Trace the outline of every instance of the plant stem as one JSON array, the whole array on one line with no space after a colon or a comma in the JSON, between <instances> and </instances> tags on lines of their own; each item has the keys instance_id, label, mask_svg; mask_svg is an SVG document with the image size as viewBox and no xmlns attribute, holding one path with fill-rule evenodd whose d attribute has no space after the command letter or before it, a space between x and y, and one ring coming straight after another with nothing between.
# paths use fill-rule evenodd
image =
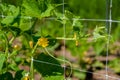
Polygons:
<instances>
[{"instance_id":1,"label":"plant stem","mask_svg":"<svg viewBox=\"0 0 120 80\"><path fill-rule=\"evenodd\" d=\"M9 44L13 44L12 43L15 38L16 37L12 37L10 41L9 40Z\"/></svg>"},{"instance_id":2,"label":"plant stem","mask_svg":"<svg viewBox=\"0 0 120 80\"><path fill-rule=\"evenodd\" d=\"M33 55L37 47L38 43L36 43L36 44L33 48L31 52L31 58L30 71L30 80L34 80L34 68L33 64L34 66L33 61Z\"/></svg>"},{"instance_id":3,"label":"plant stem","mask_svg":"<svg viewBox=\"0 0 120 80\"><path fill-rule=\"evenodd\" d=\"M33 62L33 57L31 57L31 61L30 70L30 80L34 80L34 75Z\"/></svg>"},{"instance_id":4,"label":"plant stem","mask_svg":"<svg viewBox=\"0 0 120 80\"><path fill-rule=\"evenodd\" d=\"M36 44L33 48L31 53L33 53L30 55L34 56L33 55L37 47L38 43L36 43Z\"/></svg>"},{"instance_id":5,"label":"plant stem","mask_svg":"<svg viewBox=\"0 0 120 80\"><path fill-rule=\"evenodd\" d=\"M58 37L55 39L59 39L70 40L76 40L76 38L66 38L62 37Z\"/></svg>"},{"instance_id":6,"label":"plant stem","mask_svg":"<svg viewBox=\"0 0 120 80\"><path fill-rule=\"evenodd\" d=\"M7 64L8 56L8 49L9 43L6 33L4 33L5 45L5 49L6 61L6 69L8 69L8 62Z\"/></svg>"}]
</instances>

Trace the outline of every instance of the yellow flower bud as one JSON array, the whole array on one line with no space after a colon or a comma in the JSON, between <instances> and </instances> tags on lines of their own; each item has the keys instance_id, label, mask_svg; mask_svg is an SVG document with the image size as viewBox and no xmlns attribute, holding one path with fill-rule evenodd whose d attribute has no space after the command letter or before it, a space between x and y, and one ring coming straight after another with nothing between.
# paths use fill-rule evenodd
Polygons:
<instances>
[{"instance_id":1,"label":"yellow flower bud","mask_svg":"<svg viewBox=\"0 0 120 80\"><path fill-rule=\"evenodd\" d=\"M33 41L29 41L30 48L33 48Z\"/></svg>"},{"instance_id":2,"label":"yellow flower bud","mask_svg":"<svg viewBox=\"0 0 120 80\"><path fill-rule=\"evenodd\" d=\"M16 45L13 46L14 49L19 50L20 48L20 46L16 44Z\"/></svg>"},{"instance_id":3,"label":"yellow flower bud","mask_svg":"<svg viewBox=\"0 0 120 80\"><path fill-rule=\"evenodd\" d=\"M89 64L93 63L91 62L93 61L89 58L84 58L84 61Z\"/></svg>"},{"instance_id":4,"label":"yellow flower bud","mask_svg":"<svg viewBox=\"0 0 120 80\"><path fill-rule=\"evenodd\" d=\"M48 46L49 44L48 45L49 42L47 38L39 38L38 41L38 45L44 47L44 48Z\"/></svg>"},{"instance_id":5,"label":"yellow flower bud","mask_svg":"<svg viewBox=\"0 0 120 80\"><path fill-rule=\"evenodd\" d=\"M77 47L79 44L78 40L77 39L75 44L76 44Z\"/></svg>"},{"instance_id":6,"label":"yellow flower bud","mask_svg":"<svg viewBox=\"0 0 120 80\"><path fill-rule=\"evenodd\" d=\"M76 33L74 33L74 37L72 37L76 39L77 35L76 37Z\"/></svg>"}]
</instances>

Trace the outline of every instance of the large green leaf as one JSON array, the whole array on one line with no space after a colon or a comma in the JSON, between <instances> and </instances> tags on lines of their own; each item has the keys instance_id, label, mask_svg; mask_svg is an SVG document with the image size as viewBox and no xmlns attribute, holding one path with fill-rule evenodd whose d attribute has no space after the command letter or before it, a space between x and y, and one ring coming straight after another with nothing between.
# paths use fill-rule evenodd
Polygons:
<instances>
[{"instance_id":1,"label":"large green leaf","mask_svg":"<svg viewBox=\"0 0 120 80\"><path fill-rule=\"evenodd\" d=\"M24 11L25 15L33 17L35 17L39 18L41 16L40 13L41 15L41 10L39 9L38 4L36 0L24 0L23 3L22 7L23 6L24 7Z\"/></svg>"},{"instance_id":2,"label":"large green leaf","mask_svg":"<svg viewBox=\"0 0 120 80\"><path fill-rule=\"evenodd\" d=\"M0 72L3 66L3 64L5 60L5 54L2 54L0 51Z\"/></svg>"},{"instance_id":3,"label":"large green leaf","mask_svg":"<svg viewBox=\"0 0 120 80\"><path fill-rule=\"evenodd\" d=\"M16 7L13 5L8 5L8 7L7 7L4 5L2 5L3 12L5 7L6 12L5 10L6 14L7 13L6 17L0 22L4 25L8 25L13 24L15 20L19 14L20 9L18 8L20 7Z\"/></svg>"},{"instance_id":4,"label":"large green leaf","mask_svg":"<svg viewBox=\"0 0 120 80\"><path fill-rule=\"evenodd\" d=\"M47 17L51 16L51 11L55 8L50 4L48 4L47 7L48 7L45 12L44 12L41 14L41 18L46 17Z\"/></svg>"},{"instance_id":5,"label":"large green leaf","mask_svg":"<svg viewBox=\"0 0 120 80\"><path fill-rule=\"evenodd\" d=\"M30 29L32 26L31 20L27 18L22 18L20 19L20 23L19 27L22 31L26 31Z\"/></svg>"},{"instance_id":6,"label":"large green leaf","mask_svg":"<svg viewBox=\"0 0 120 80\"><path fill-rule=\"evenodd\" d=\"M43 75L41 76L52 76L55 75L53 76L58 75L62 75L63 73L63 69L60 64L57 60L49 56L44 54L45 53L42 53L38 55L34 58L36 59L34 62L34 68L39 72Z\"/></svg>"}]
</instances>

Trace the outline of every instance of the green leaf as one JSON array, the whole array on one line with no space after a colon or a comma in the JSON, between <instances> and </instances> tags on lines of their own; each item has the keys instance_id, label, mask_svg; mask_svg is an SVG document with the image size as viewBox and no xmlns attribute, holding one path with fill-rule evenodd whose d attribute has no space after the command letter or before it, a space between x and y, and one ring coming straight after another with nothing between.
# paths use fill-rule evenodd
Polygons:
<instances>
[{"instance_id":1,"label":"green leaf","mask_svg":"<svg viewBox=\"0 0 120 80\"><path fill-rule=\"evenodd\" d=\"M52 76L55 75L53 76L58 75L62 75L63 73L63 69L60 64L57 60L49 56L44 54L45 53L42 53L40 54L36 56L35 55L34 67L37 71L41 73L43 77L48 76Z\"/></svg>"},{"instance_id":2,"label":"green leaf","mask_svg":"<svg viewBox=\"0 0 120 80\"><path fill-rule=\"evenodd\" d=\"M64 14L57 11L54 11L55 16L59 19L62 19L63 15Z\"/></svg>"},{"instance_id":3,"label":"green leaf","mask_svg":"<svg viewBox=\"0 0 120 80\"><path fill-rule=\"evenodd\" d=\"M93 37L95 41L99 39L102 39L107 40L107 36L105 31L105 27L97 27L94 29L93 36Z\"/></svg>"},{"instance_id":4,"label":"green leaf","mask_svg":"<svg viewBox=\"0 0 120 80\"><path fill-rule=\"evenodd\" d=\"M5 54L2 54L0 51L0 72L3 66L3 64L5 60Z\"/></svg>"},{"instance_id":5,"label":"green leaf","mask_svg":"<svg viewBox=\"0 0 120 80\"><path fill-rule=\"evenodd\" d=\"M22 49L25 49L30 48L28 40L29 42L31 39L31 35L28 34L24 32L23 34L22 32L22 36L21 39L23 46L22 44Z\"/></svg>"},{"instance_id":6,"label":"green leaf","mask_svg":"<svg viewBox=\"0 0 120 80\"><path fill-rule=\"evenodd\" d=\"M46 11L41 14L41 18L47 17L51 16L51 11L55 8L50 4L48 4L47 7L48 7Z\"/></svg>"},{"instance_id":7,"label":"green leaf","mask_svg":"<svg viewBox=\"0 0 120 80\"><path fill-rule=\"evenodd\" d=\"M104 41L100 39L95 42L93 42L93 47L96 53L96 55L98 55L103 54L104 56L103 52L101 52L105 50L105 45L106 45L105 41Z\"/></svg>"},{"instance_id":8,"label":"green leaf","mask_svg":"<svg viewBox=\"0 0 120 80\"><path fill-rule=\"evenodd\" d=\"M14 59L17 65L19 65L21 63L22 59L22 58L18 56Z\"/></svg>"},{"instance_id":9,"label":"green leaf","mask_svg":"<svg viewBox=\"0 0 120 80\"><path fill-rule=\"evenodd\" d=\"M72 26L74 26L82 28L83 27L79 19L79 16L75 16L75 19L73 19L73 23Z\"/></svg>"},{"instance_id":10,"label":"green leaf","mask_svg":"<svg viewBox=\"0 0 120 80\"><path fill-rule=\"evenodd\" d=\"M101 35L98 33L94 33L93 31L93 36L95 40L102 38L104 38L106 37Z\"/></svg>"},{"instance_id":11,"label":"green leaf","mask_svg":"<svg viewBox=\"0 0 120 80\"><path fill-rule=\"evenodd\" d=\"M20 19L20 23L19 27L22 31L26 31L30 29L32 27L32 23L30 19L28 18L22 18Z\"/></svg>"},{"instance_id":12,"label":"green leaf","mask_svg":"<svg viewBox=\"0 0 120 80\"><path fill-rule=\"evenodd\" d=\"M72 25L73 27L73 32L75 32L80 33L82 31L82 27L83 27L80 21L79 22L79 17L74 17L77 19L73 19Z\"/></svg>"},{"instance_id":13,"label":"green leaf","mask_svg":"<svg viewBox=\"0 0 120 80\"><path fill-rule=\"evenodd\" d=\"M69 19L71 20L72 19L75 17L70 11L66 10L65 11L65 16Z\"/></svg>"},{"instance_id":14,"label":"green leaf","mask_svg":"<svg viewBox=\"0 0 120 80\"><path fill-rule=\"evenodd\" d=\"M2 25L9 25L13 23L14 23L14 21L17 17L19 15L19 11L20 11L19 7L16 7L12 5L8 5L6 12L7 14L5 18L1 21Z\"/></svg>"},{"instance_id":15,"label":"green leaf","mask_svg":"<svg viewBox=\"0 0 120 80\"><path fill-rule=\"evenodd\" d=\"M23 5L22 5L24 8L24 12L22 12L26 14L24 15L28 15L28 16L40 18L41 14L41 10L39 9L38 4L36 0L24 0L23 3Z\"/></svg>"},{"instance_id":16,"label":"green leaf","mask_svg":"<svg viewBox=\"0 0 120 80\"><path fill-rule=\"evenodd\" d=\"M15 63L11 63L10 65L9 63L9 68L10 68L15 71L19 70L18 65Z\"/></svg>"},{"instance_id":17,"label":"green leaf","mask_svg":"<svg viewBox=\"0 0 120 80\"><path fill-rule=\"evenodd\" d=\"M55 16L57 17L57 21L58 21L63 24L66 24L67 20L68 22L66 15L65 17L65 14L63 18L63 13L57 12L59 11L54 11Z\"/></svg>"},{"instance_id":18,"label":"green leaf","mask_svg":"<svg viewBox=\"0 0 120 80\"><path fill-rule=\"evenodd\" d=\"M114 70L116 73L120 73L120 64L119 66L120 62L120 59L118 58L115 59L109 62L109 64L108 64L110 68Z\"/></svg>"}]
</instances>

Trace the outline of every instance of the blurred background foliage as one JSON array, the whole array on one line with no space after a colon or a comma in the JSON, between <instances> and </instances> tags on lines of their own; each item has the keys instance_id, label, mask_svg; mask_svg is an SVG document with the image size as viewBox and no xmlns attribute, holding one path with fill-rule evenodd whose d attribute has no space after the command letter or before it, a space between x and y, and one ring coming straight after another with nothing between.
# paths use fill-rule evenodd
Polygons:
<instances>
[{"instance_id":1,"label":"blurred background foliage","mask_svg":"<svg viewBox=\"0 0 120 80\"><path fill-rule=\"evenodd\" d=\"M105 14L107 13L106 3L107 4L106 0L90 0L92 1L86 0L64 0L65 13L64 17L68 19L69 20L66 20L62 19L63 15L63 0L0 0L1 4L0 5L0 15L3 14L6 16L4 19L0 16L0 23L1 21L0 29L6 32L10 30L12 30L12 32L17 39L17 43L22 45L18 45L21 47L18 52L27 55L28 57L24 57L24 61L18 55L17 58L12 58L15 59L16 64L9 68L15 69L18 73L20 70L16 68L17 65L21 63L25 65L29 65L29 60L26 59L30 56L29 51L26 50L30 48L28 41L32 40L35 44L40 36L45 36L49 37L52 42L51 46L48 47L49 51L53 53L53 55L59 58L64 57L60 54L61 52L58 51L63 51L64 41L62 40L56 40L57 37L62 37L73 38L75 32L78 40L78 44L76 47L76 42L77 41L73 40L66 41L65 48L66 46L66 59L70 61L73 65L73 66L77 66L80 69L84 70L88 70L88 72L91 67L95 68L94 70L100 69L104 69L105 67L106 46L107 39L105 38L108 38L107 33L106 26L107 22L87 21L88 20L81 21L77 20L79 21L72 20L73 18L80 19L105 19L110 15ZM118 68L119 59L120 55L120 33L119 35L120 27L120 23L112 23L111 35L109 49L109 55L113 57L116 57L118 59L110 59L109 62L109 67L115 71L115 73L120 73L120 71ZM112 19L115 20L120 20L120 14L119 7L120 1L118 0L113 0L112 13ZM36 61L35 66L36 70L45 76L46 80L50 80L49 78L50 76L46 77L45 75L48 75L52 73L51 69L50 72L45 70L42 71L41 69L47 66L50 66L52 70L53 66L42 64L38 64ZM76 69L73 73L73 76L83 80L85 79L86 75L85 73L79 73ZM51 58L50 58L46 55L40 54L41 55L37 54L35 56L37 60L49 61L44 59L44 57L52 60ZM0 34L0 50L2 51L5 49L3 37L1 35L3 34ZM61 67L59 68L61 69L55 70L55 71L63 74ZM53 60L52 63L56 63L59 65L61 64L55 60ZM25 18L19 18L22 16L31 16L24 19ZM36 66L42 66L40 65L44 66L40 69ZM11 34L12 33L8 32L7 36L10 36ZM102 56L102 60L97 58L99 58L99 56ZM42 53L44 51L40 48L37 48L40 49ZM15 45L16 43L13 43L11 47ZM16 51L13 55L17 55ZM6 72L2 75L6 74L10 74ZM52 74L51 79L53 79L53 75ZM58 75L56 80L60 77ZM24 71L21 71L21 75L23 75L22 72ZM8 17L9 16L15 16L13 17ZM4 56L3 58L2 62L4 60ZM64 26L65 28L65 33L64 30ZM109 9L108 7L108 11L109 13ZM56 66L55 69L57 69ZM21 50L23 49L24 51ZM38 58L41 57L40 59ZM39 53L39 49L38 52Z\"/></svg>"}]
</instances>

